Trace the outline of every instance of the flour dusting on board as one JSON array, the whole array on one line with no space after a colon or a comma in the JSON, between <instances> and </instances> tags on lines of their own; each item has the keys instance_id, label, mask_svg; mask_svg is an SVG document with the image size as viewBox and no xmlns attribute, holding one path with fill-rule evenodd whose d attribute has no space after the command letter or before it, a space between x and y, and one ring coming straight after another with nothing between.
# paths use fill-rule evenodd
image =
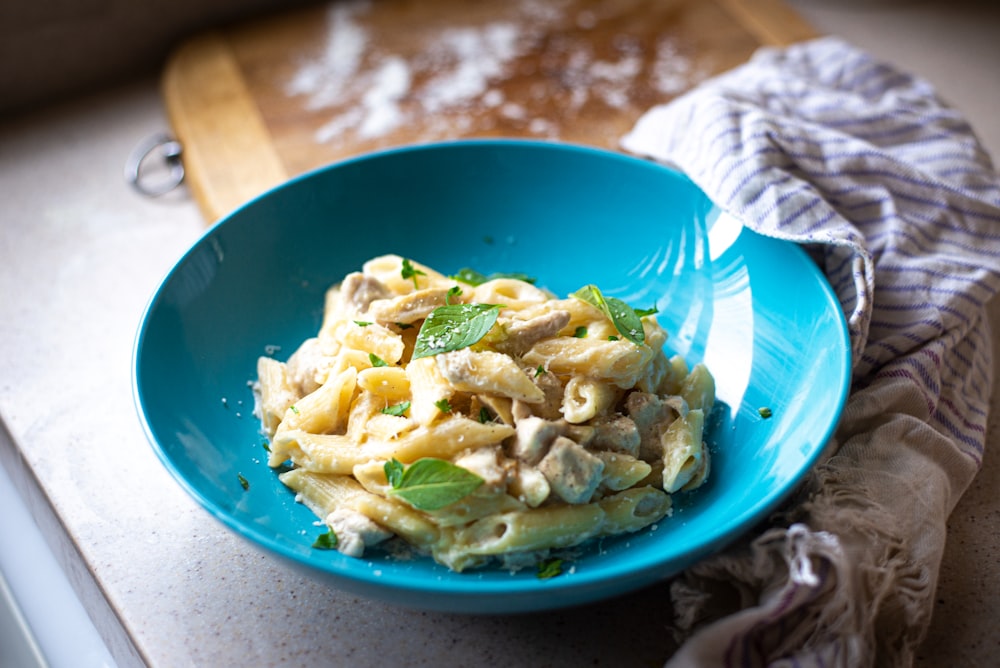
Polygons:
<instances>
[{"instance_id":1,"label":"flour dusting on board","mask_svg":"<svg viewBox=\"0 0 1000 668\"><path fill-rule=\"evenodd\" d=\"M490 19L471 25L434 24L432 20L411 26L404 44L387 43L368 20L376 7L370 0L352 0L330 4L321 51L303 55L285 88L287 95L304 98L305 108L321 120L313 138L320 143L379 141L404 127L412 140L429 140L468 134L519 134L558 139L561 128L577 114L629 110L678 94L710 75L704 66L695 64L672 36L660 36L653 44L623 32L602 46L587 38L604 18L593 11L574 8L574 1L548 2L533 0L492 5ZM646 97L641 105L636 102L637 91Z\"/></svg>"}]
</instances>

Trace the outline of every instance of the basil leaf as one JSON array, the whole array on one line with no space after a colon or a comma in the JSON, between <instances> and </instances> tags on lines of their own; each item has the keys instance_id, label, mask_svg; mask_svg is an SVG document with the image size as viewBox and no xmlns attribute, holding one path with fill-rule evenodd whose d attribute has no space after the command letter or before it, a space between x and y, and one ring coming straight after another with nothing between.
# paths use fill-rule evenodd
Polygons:
<instances>
[{"instance_id":1,"label":"basil leaf","mask_svg":"<svg viewBox=\"0 0 1000 668\"><path fill-rule=\"evenodd\" d=\"M403 473L404 467L399 461L394 458L384 464L383 470L386 476L387 480L391 487L395 488L399 486L401 478Z\"/></svg>"},{"instance_id":2,"label":"basil leaf","mask_svg":"<svg viewBox=\"0 0 1000 668\"><path fill-rule=\"evenodd\" d=\"M640 318L630 306L621 300L613 297L605 297L597 287L591 284L584 287L575 292L571 296L594 306L601 310L609 319L623 337L639 345L644 344L644 329Z\"/></svg>"},{"instance_id":3,"label":"basil leaf","mask_svg":"<svg viewBox=\"0 0 1000 668\"><path fill-rule=\"evenodd\" d=\"M635 313L641 318L642 317L658 314L659 312L658 308L655 305L651 307L646 309L634 309Z\"/></svg>"},{"instance_id":4,"label":"basil leaf","mask_svg":"<svg viewBox=\"0 0 1000 668\"><path fill-rule=\"evenodd\" d=\"M481 340L494 325L502 305L486 304L451 304L435 308L424 322L414 343L414 350L411 360L461 349L472 345Z\"/></svg>"},{"instance_id":5,"label":"basil leaf","mask_svg":"<svg viewBox=\"0 0 1000 668\"><path fill-rule=\"evenodd\" d=\"M331 529L325 533L318 536L312 545L313 548L327 550L336 548L338 544L338 538L335 532Z\"/></svg>"},{"instance_id":6,"label":"basil leaf","mask_svg":"<svg viewBox=\"0 0 1000 668\"><path fill-rule=\"evenodd\" d=\"M417 509L427 511L440 509L465 497L483 484L484 480L477 475L448 461L435 458L422 458L405 467L395 460L388 461L384 468L391 487L389 493L401 498Z\"/></svg>"},{"instance_id":7,"label":"basil leaf","mask_svg":"<svg viewBox=\"0 0 1000 668\"><path fill-rule=\"evenodd\" d=\"M537 279L526 274L517 272L509 273L493 273L489 275L485 275L471 268L463 268L449 278L457 280L472 286L477 286L494 279L507 278L523 281L534 285Z\"/></svg>"},{"instance_id":8,"label":"basil leaf","mask_svg":"<svg viewBox=\"0 0 1000 668\"><path fill-rule=\"evenodd\" d=\"M380 357L373 353L369 353L369 360L373 367L375 368L388 366L388 363L381 359Z\"/></svg>"}]
</instances>

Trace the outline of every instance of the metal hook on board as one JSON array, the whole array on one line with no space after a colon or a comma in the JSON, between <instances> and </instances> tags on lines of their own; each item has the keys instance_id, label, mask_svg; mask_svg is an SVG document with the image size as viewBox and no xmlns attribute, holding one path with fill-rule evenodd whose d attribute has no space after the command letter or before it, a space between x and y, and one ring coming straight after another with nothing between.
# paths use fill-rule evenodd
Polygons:
<instances>
[{"instance_id":1,"label":"metal hook on board","mask_svg":"<svg viewBox=\"0 0 1000 668\"><path fill-rule=\"evenodd\" d=\"M126 181L139 192L150 197L158 197L172 191L183 182L185 175L184 167L181 159L182 147L178 141L165 133L158 133L145 139L130 153L125 164L124 175ZM154 157L156 153L169 169L169 173L166 179L162 181L150 182L149 178L144 176L143 166Z\"/></svg>"}]
</instances>

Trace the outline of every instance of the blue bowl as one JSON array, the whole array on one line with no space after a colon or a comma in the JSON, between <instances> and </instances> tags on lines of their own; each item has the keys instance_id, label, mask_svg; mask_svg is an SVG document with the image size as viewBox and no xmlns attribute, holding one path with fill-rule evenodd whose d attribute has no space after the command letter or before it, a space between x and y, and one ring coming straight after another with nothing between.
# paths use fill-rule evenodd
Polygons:
<instances>
[{"instance_id":1,"label":"blue bowl","mask_svg":"<svg viewBox=\"0 0 1000 668\"><path fill-rule=\"evenodd\" d=\"M453 612L504 613L541 610L591 602L637 589L675 574L733 541L776 509L820 456L839 418L849 387L850 356L844 316L825 278L798 246L752 233L719 211L687 177L662 166L616 153L582 147L528 141L476 140L403 148L351 159L298 177L246 204L210 228L178 262L155 292L142 319L134 351L134 392L139 414L156 453L174 478L216 519L258 547L342 589L405 606ZM540 580L533 571L479 570L456 574L426 558L403 561L371 552L361 559L312 548L316 519L268 469L250 387L258 356L270 352L282 360L319 328L325 289L371 257L388 253L402 254L449 274L468 265L484 272L522 270L562 297L588 282L637 306L658 305L660 322L671 335L666 347L693 362L704 361L716 378L719 402L706 432L714 463L709 482L694 492L675 496L675 514L645 531L592 544L561 576ZM758 410L766 405L773 414L768 420Z\"/></svg>"}]
</instances>

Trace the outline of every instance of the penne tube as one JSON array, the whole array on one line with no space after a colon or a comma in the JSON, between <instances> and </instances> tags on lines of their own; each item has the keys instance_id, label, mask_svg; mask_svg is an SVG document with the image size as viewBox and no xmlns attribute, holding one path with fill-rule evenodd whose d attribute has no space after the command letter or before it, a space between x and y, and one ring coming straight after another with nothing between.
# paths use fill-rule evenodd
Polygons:
<instances>
[{"instance_id":1,"label":"penne tube","mask_svg":"<svg viewBox=\"0 0 1000 668\"><path fill-rule=\"evenodd\" d=\"M429 552L439 543L441 533L437 526L422 513L410 507L401 501L374 494L353 498L349 504L350 508L366 516L376 523L388 529L422 551Z\"/></svg>"},{"instance_id":2,"label":"penne tube","mask_svg":"<svg viewBox=\"0 0 1000 668\"><path fill-rule=\"evenodd\" d=\"M464 528L456 530L454 549L457 554L484 555L497 555L511 552L530 551L575 546L599 534L605 518L605 512L598 503L581 505L548 506L498 514L479 520Z\"/></svg>"},{"instance_id":3,"label":"penne tube","mask_svg":"<svg viewBox=\"0 0 1000 668\"><path fill-rule=\"evenodd\" d=\"M602 474L601 486L612 491L620 491L635 486L652 473L651 465L633 456L616 452L599 451L592 453L604 462L604 468Z\"/></svg>"},{"instance_id":4,"label":"penne tube","mask_svg":"<svg viewBox=\"0 0 1000 668\"><path fill-rule=\"evenodd\" d=\"M272 455L279 450L283 453L278 460L270 465L278 466L288 458L297 466L313 472L345 475L350 474L355 466L368 460L361 448L346 435L328 434L315 434L298 430L292 430L279 433L272 444Z\"/></svg>"},{"instance_id":5,"label":"penne tube","mask_svg":"<svg viewBox=\"0 0 1000 668\"><path fill-rule=\"evenodd\" d=\"M397 366L385 366L383 367L370 367L359 371L357 378L358 387L373 394L380 396L390 403L394 403L410 398L410 381L405 369Z\"/></svg>"},{"instance_id":6,"label":"penne tube","mask_svg":"<svg viewBox=\"0 0 1000 668\"><path fill-rule=\"evenodd\" d=\"M586 422L606 413L614 404L620 396L620 389L607 382L586 376L574 376L567 383L564 390L561 412L566 421L575 424L580 424Z\"/></svg>"},{"instance_id":7,"label":"penne tube","mask_svg":"<svg viewBox=\"0 0 1000 668\"><path fill-rule=\"evenodd\" d=\"M544 393L510 356L491 351L475 352L467 348L456 351L440 354L434 357L438 371L451 387L458 391L480 394L491 394L531 403L541 403L546 398Z\"/></svg>"},{"instance_id":8,"label":"penne tube","mask_svg":"<svg viewBox=\"0 0 1000 668\"><path fill-rule=\"evenodd\" d=\"M707 448L703 448L702 453L702 460L701 465L688 482L681 487L681 491L690 491L704 484L710 474L711 468L711 459L710 452Z\"/></svg>"},{"instance_id":9,"label":"penne tube","mask_svg":"<svg viewBox=\"0 0 1000 668\"><path fill-rule=\"evenodd\" d=\"M661 519L672 511L672 498L661 490L648 486L623 490L598 502L604 513L604 522L601 529L602 535L613 535L638 531Z\"/></svg>"},{"instance_id":10,"label":"penne tube","mask_svg":"<svg viewBox=\"0 0 1000 668\"><path fill-rule=\"evenodd\" d=\"M483 283L473 289L468 299L471 303L502 304L506 309L520 310L530 305L541 305L550 300L550 295L531 284L521 280L506 278L498 278Z\"/></svg>"},{"instance_id":11,"label":"penne tube","mask_svg":"<svg viewBox=\"0 0 1000 668\"><path fill-rule=\"evenodd\" d=\"M714 404L714 399L716 391L714 379L705 366L699 363L694 366L681 384L679 393L686 401L690 409L701 409L706 416L711 410Z\"/></svg>"},{"instance_id":12,"label":"penne tube","mask_svg":"<svg viewBox=\"0 0 1000 668\"><path fill-rule=\"evenodd\" d=\"M524 364L534 368L541 366L554 374L588 376L613 383L624 389L633 387L646 371L646 367L653 357L653 352L647 345L640 346L626 340L610 340L588 335L586 338L560 337L539 341L523 357Z\"/></svg>"},{"instance_id":13,"label":"penne tube","mask_svg":"<svg viewBox=\"0 0 1000 668\"><path fill-rule=\"evenodd\" d=\"M450 458L465 450L498 444L515 433L514 427L492 422L485 423L459 416L452 416L441 420L432 427L420 426L395 441L380 441L368 440L362 448L371 458L388 460L394 458L403 463L410 463L424 457Z\"/></svg>"},{"instance_id":14,"label":"penne tube","mask_svg":"<svg viewBox=\"0 0 1000 668\"><path fill-rule=\"evenodd\" d=\"M442 376L432 356L414 360L406 366L406 373L410 384L411 394L411 417L420 425L430 425L443 416L441 409L439 408L440 402L450 400L456 390Z\"/></svg>"},{"instance_id":15,"label":"penne tube","mask_svg":"<svg viewBox=\"0 0 1000 668\"><path fill-rule=\"evenodd\" d=\"M353 368L349 367L308 395L298 400L286 410L282 423L283 429L308 431L312 433L333 433L346 427L350 401L355 389L357 373Z\"/></svg>"},{"instance_id":16,"label":"penne tube","mask_svg":"<svg viewBox=\"0 0 1000 668\"><path fill-rule=\"evenodd\" d=\"M366 354L373 354L389 365L396 365L402 358L405 346L400 334L378 323L359 324L351 319L335 324L329 334L344 347L362 351Z\"/></svg>"},{"instance_id":17,"label":"penne tube","mask_svg":"<svg viewBox=\"0 0 1000 668\"><path fill-rule=\"evenodd\" d=\"M362 270L364 274L378 280L397 295L407 294L421 288L438 287L450 288L455 282L438 272L412 259L406 260L414 272L406 277L404 270L404 258L397 255L388 254L374 258L364 263Z\"/></svg>"},{"instance_id":18,"label":"penne tube","mask_svg":"<svg viewBox=\"0 0 1000 668\"><path fill-rule=\"evenodd\" d=\"M704 419L704 413L699 409L689 411L686 415L673 421L661 437L663 448L663 489L670 493L677 491L689 482L702 467L704 455L704 445L702 440Z\"/></svg>"},{"instance_id":19,"label":"penne tube","mask_svg":"<svg viewBox=\"0 0 1000 668\"><path fill-rule=\"evenodd\" d=\"M262 425L262 429L269 438L273 437L289 407L294 404L299 397L288 377L285 364L269 357L259 357L257 364L257 370L258 378L255 390L257 394L258 410Z\"/></svg>"},{"instance_id":20,"label":"penne tube","mask_svg":"<svg viewBox=\"0 0 1000 668\"><path fill-rule=\"evenodd\" d=\"M279 475L279 480L299 495L302 502L319 517L325 517L339 507L343 507L359 496L367 493L360 484L349 475L339 475L310 472L300 468L287 471Z\"/></svg>"}]
</instances>

